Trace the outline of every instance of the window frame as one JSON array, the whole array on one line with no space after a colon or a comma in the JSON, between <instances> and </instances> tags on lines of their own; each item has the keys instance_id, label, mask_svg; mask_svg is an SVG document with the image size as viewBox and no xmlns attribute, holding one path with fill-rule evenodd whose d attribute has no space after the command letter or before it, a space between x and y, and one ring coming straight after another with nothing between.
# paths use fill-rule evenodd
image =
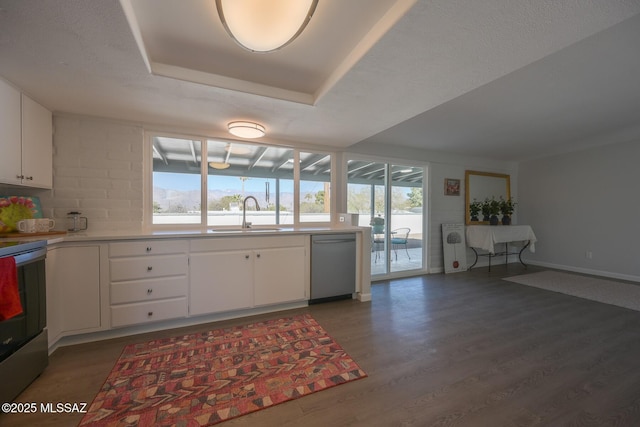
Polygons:
<instances>
[{"instance_id":1,"label":"window frame","mask_svg":"<svg viewBox=\"0 0 640 427\"><path fill-rule=\"evenodd\" d=\"M293 151L293 197L294 201L293 224L278 224L278 226L288 228L329 226L333 224L335 216L337 178L336 173L337 156L335 151L310 147L301 147L273 144L268 144L256 141L240 140L207 136L203 136L152 130L147 130L144 135L143 154L143 229L147 231L205 231L212 228L223 229L224 225L208 225L207 209L201 208L199 223L189 224L174 223L170 224L154 224L153 211L153 138L161 137L199 141L201 145L200 174L200 196L201 206L208 206L208 179L209 173L208 162L202 161L202 157L208 154L208 140L251 145L262 147L287 148ZM300 152L323 154L330 156L330 194L329 198L330 208L328 221L314 222L300 222Z\"/></svg>"}]
</instances>

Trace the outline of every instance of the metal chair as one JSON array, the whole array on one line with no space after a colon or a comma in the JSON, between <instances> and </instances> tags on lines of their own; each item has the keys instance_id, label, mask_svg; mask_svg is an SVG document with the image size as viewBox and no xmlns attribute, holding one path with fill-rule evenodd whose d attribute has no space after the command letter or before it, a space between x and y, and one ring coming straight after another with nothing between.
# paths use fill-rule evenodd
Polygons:
<instances>
[{"instance_id":1,"label":"metal chair","mask_svg":"<svg viewBox=\"0 0 640 427\"><path fill-rule=\"evenodd\" d=\"M373 241L372 249L375 253L375 258L374 262L377 262L379 254L378 253L380 244L384 249L384 225L372 225L372 243Z\"/></svg>"},{"instance_id":2,"label":"metal chair","mask_svg":"<svg viewBox=\"0 0 640 427\"><path fill-rule=\"evenodd\" d=\"M408 258L411 259L408 250L408 236L410 232L410 228L399 228L392 231L391 234L392 235L391 240L392 247L395 253L395 257L397 262L397 247L400 245L404 245Z\"/></svg>"}]
</instances>

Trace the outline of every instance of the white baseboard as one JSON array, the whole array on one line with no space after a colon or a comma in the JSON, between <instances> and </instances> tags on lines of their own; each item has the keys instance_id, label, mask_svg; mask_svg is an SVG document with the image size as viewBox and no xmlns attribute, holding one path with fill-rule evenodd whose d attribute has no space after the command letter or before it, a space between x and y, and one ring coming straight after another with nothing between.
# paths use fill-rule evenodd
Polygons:
<instances>
[{"instance_id":1,"label":"white baseboard","mask_svg":"<svg viewBox=\"0 0 640 427\"><path fill-rule=\"evenodd\" d=\"M563 265L552 263L536 261L528 261L527 264L543 267L579 273L610 278L629 281L634 282L640 282L640 276L622 274L606 271Z\"/></svg>"},{"instance_id":2,"label":"white baseboard","mask_svg":"<svg viewBox=\"0 0 640 427\"><path fill-rule=\"evenodd\" d=\"M361 302L368 302L372 300L372 296L371 293L358 293L357 296L357 300L359 300Z\"/></svg>"},{"instance_id":3,"label":"white baseboard","mask_svg":"<svg viewBox=\"0 0 640 427\"><path fill-rule=\"evenodd\" d=\"M179 328L209 323L258 315L307 307L308 301L301 301L299 302L287 303L270 306L220 313L173 319L132 326L128 326L101 331L83 334L65 336L54 342L49 346L49 354L51 354L57 349L61 347L109 339L141 334L145 333Z\"/></svg>"}]
</instances>

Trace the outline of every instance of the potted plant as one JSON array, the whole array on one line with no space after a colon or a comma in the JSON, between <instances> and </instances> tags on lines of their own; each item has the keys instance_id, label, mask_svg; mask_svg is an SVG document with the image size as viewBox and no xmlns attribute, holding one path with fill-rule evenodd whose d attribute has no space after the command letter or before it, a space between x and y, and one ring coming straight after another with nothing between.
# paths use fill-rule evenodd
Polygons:
<instances>
[{"instance_id":1,"label":"potted plant","mask_svg":"<svg viewBox=\"0 0 640 427\"><path fill-rule=\"evenodd\" d=\"M470 220L473 221L477 221L479 220L478 215L481 211L482 209L482 203L477 201L474 198L474 200L469 206L470 216Z\"/></svg>"},{"instance_id":2,"label":"potted plant","mask_svg":"<svg viewBox=\"0 0 640 427\"><path fill-rule=\"evenodd\" d=\"M499 202L500 206L500 211L503 216L502 219L502 225L511 225L511 216L513 213L515 208L516 202L510 197L506 200L501 197Z\"/></svg>"},{"instance_id":3,"label":"potted plant","mask_svg":"<svg viewBox=\"0 0 640 427\"><path fill-rule=\"evenodd\" d=\"M491 210L491 206L490 201L487 197L481 204L481 210L483 217L483 221L488 221L490 220Z\"/></svg>"},{"instance_id":4,"label":"potted plant","mask_svg":"<svg viewBox=\"0 0 640 427\"><path fill-rule=\"evenodd\" d=\"M383 218L379 216L377 217L373 217L370 222L370 224L372 227L372 232L375 234L380 234L384 233L384 226L385 222Z\"/></svg>"},{"instance_id":5,"label":"potted plant","mask_svg":"<svg viewBox=\"0 0 640 427\"><path fill-rule=\"evenodd\" d=\"M377 217L373 217L370 222L371 227L372 226L379 225L384 225L384 218L383 218L379 216Z\"/></svg>"},{"instance_id":6,"label":"potted plant","mask_svg":"<svg viewBox=\"0 0 640 427\"><path fill-rule=\"evenodd\" d=\"M490 220L490 225L497 225L498 223L498 218L497 216L500 212L500 201L495 199L496 198L492 198L489 202L489 213L490 217L489 222Z\"/></svg>"}]
</instances>

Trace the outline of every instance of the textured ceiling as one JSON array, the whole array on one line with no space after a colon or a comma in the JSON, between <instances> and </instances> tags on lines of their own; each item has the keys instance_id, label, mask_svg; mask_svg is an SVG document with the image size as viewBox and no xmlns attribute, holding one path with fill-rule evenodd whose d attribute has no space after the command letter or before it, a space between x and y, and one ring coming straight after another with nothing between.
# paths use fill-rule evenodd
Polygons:
<instances>
[{"instance_id":1,"label":"textured ceiling","mask_svg":"<svg viewBox=\"0 0 640 427\"><path fill-rule=\"evenodd\" d=\"M367 143L389 144L512 160L532 157L547 151L571 150L597 141L629 138L640 130L638 89L640 0L574 1L452 0L418 1L349 68L342 71L313 106L150 74L118 0L19 0L0 0L0 74L52 110L148 123L156 127L171 128L227 138L226 122L246 118L265 124L268 135L259 141L288 144L303 143L341 147ZM335 9L341 0L320 0L313 24L324 28L332 24L321 19L323 7ZM203 54L194 46L181 48L185 57ZM294 80L300 75L294 70L280 73ZM186 9L188 0L179 2Z\"/></svg>"},{"instance_id":2,"label":"textured ceiling","mask_svg":"<svg viewBox=\"0 0 640 427\"><path fill-rule=\"evenodd\" d=\"M640 14L632 18L513 72L386 130L360 143L362 145L393 142L399 145L418 148L428 145L430 149L505 160L526 159L578 150L591 146L640 139L640 78Z\"/></svg>"}]
</instances>

